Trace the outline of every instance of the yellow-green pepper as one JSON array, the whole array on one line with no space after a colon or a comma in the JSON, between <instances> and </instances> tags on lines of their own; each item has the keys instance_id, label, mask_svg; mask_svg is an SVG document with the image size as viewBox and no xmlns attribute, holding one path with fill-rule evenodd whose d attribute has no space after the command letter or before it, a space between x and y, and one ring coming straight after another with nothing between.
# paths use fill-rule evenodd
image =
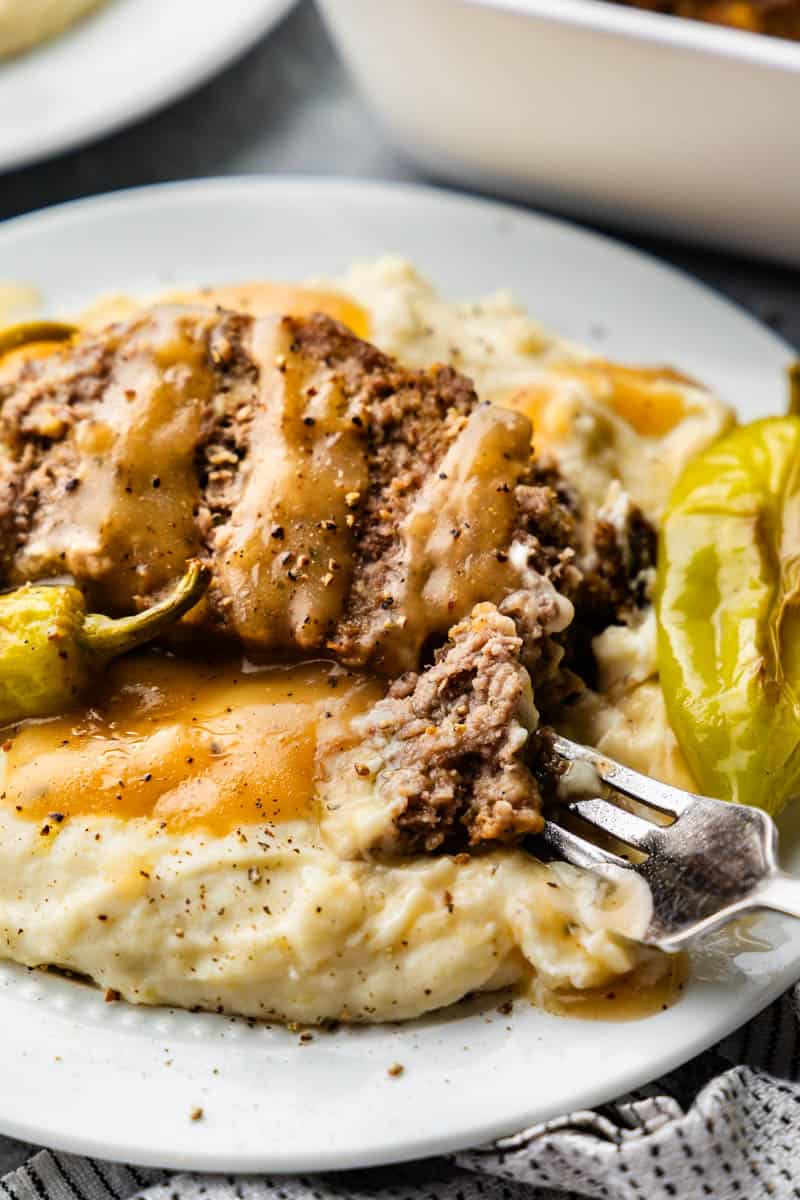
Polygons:
<instances>
[{"instance_id":1,"label":"yellow-green pepper","mask_svg":"<svg viewBox=\"0 0 800 1200\"><path fill-rule=\"evenodd\" d=\"M76 326L60 322L48 321L35 321L22 323L0 330L0 359L6 354L23 346L36 343L60 342L69 340L77 331Z\"/></svg>"},{"instance_id":2,"label":"yellow-green pepper","mask_svg":"<svg viewBox=\"0 0 800 1200\"><path fill-rule=\"evenodd\" d=\"M775 811L800 790L800 416L761 420L728 434L688 466L674 491L661 529L657 591L659 667L669 718L700 789L707 794Z\"/></svg>"},{"instance_id":3,"label":"yellow-green pepper","mask_svg":"<svg viewBox=\"0 0 800 1200\"><path fill-rule=\"evenodd\" d=\"M67 710L111 659L158 636L196 604L208 586L209 569L194 560L172 592L164 599L140 614L117 619L86 611L83 594L73 586L28 584L0 597L0 722L7 723L24 718L53 715Z\"/></svg>"}]
</instances>

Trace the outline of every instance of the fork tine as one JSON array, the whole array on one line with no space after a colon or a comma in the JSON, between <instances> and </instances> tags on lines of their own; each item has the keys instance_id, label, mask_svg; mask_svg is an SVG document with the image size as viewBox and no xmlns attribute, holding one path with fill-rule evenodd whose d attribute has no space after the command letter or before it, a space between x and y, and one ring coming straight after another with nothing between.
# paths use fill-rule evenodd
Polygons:
<instances>
[{"instance_id":1,"label":"fork tine","mask_svg":"<svg viewBox=\"0 0 800 1200\"><path fill-rule=\"evenodd\" d=\"M687 810L694 801L693 795L655 780L630 769L590 748L573 742L557 734L554 738L554 748L559 755L570 762L578 761L587 763L594 768L602 781L624 793L657 810L677 817Z\"/></svg>"},{"instance_id":2,"label":"fork tine","mask_svg":"<svg viewBox=\"0 0 800 1200\"><path fill-rule=\"evenodd\" d=\"M622 857L601 848L547 819L541 836L547 843L561 858L575 866L587 868L609 865L630 869L632 864Z\"/></svg>"},{"instance_id":3,"label":"fork tine","mask_svg":"<svg viewBox=\"0 0 800 1200\"><path fill-rule=\"evenodd\" d=\"M593 798L569 803L569 810L575 813L594 827L635 848L646 851L655 849L653 845L658 836L659 827L644 819L617 806L611 802L600 798Z\"/></svg>"}]
</instances>

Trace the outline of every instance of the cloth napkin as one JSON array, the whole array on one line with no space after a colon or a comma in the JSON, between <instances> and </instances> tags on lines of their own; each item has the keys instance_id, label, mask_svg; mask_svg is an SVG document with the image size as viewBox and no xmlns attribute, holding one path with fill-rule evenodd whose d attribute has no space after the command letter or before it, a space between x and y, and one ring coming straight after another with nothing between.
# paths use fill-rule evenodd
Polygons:
<instances>
[{"instance_id":1,"label":"cloth napkin","mask_svg":"<svg viewBox=\"0 0 800 1200\"><path fill-rule=\"evenodd\" d=\"M800 984L738 1032L677 1071L621 1099L593 1111L575 1112L490 1144L450 1157L373 1170L314 1176L234 1177L155 1171L42 1150L0 1179L0 1200L352 1200L577 1200L578 1196L610 1200L703 1200L800 1200ZM0 1163L21 1147L0 1138Z\"/></svg>"}]
</instances>

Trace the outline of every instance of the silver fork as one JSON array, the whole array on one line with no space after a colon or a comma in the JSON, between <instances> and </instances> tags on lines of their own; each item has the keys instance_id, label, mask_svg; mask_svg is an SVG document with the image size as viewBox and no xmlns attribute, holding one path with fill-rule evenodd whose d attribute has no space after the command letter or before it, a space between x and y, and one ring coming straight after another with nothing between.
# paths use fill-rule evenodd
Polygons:
<instances>
[{"instance_id":1,"label":"silver fork","mask_svg":"<svg viewBox=\"0 0 800 1200\"><path fill-rule=\"evenodd\" d=\"M771 818L762 810L700 796L658 782L607 758L594 750L556 735L554 749L569 763L583 763L594 769L606 795L565 801L563 806L591 829L599 830L638 852L633 861L598 845L550 819L546 821L543 837L558 856L579 867L595 867L612 864L639 873L649 884L653 901L652 919L642 941L671 952L749 912L770 909L800 918L800 880L781 871L777 864L777 830ZM658 824L619 806L612 798L618 792L672 820Z\"/></svg>"}]
</instances>

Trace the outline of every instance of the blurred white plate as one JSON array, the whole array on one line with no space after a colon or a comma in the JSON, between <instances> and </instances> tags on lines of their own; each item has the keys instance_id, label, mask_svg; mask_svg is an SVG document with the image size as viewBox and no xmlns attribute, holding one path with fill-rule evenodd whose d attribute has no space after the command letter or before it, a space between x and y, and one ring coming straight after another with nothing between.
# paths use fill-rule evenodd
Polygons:
<instances>
[{"instance_id":1,"label":"blurred white plate","mask_svg":"<svg viewBox=\"0 0 800 1200\"><path fill-rule=\"evenodd\" d=\"M6 171L84 144L150 113L210 78L253 44L285 14L296 0L108 0L99 10L58 37L16 58L0 61L0 171Z\"/></svg>"},{"instance_id":2,"label":"blurred white plate","mask_svg":"<svg viewBox=\"0 0 800 1200\"><path fill-rule=\"evenodd\" d=\"M359 0L318 0L348 63L403 151L435 176L527 198L562 212L744 250L800 265L800 44L594 0L386 0L368 5Z\"/></svg>"},{"instance_id":3,"label":"blurred white plate","mask_svg":"<svg viewBox=\"0 0 800 1200\"><path fill-rule=\"evenodd\" d=\"M478 1010L457 1009L402 1027L354 1028L299 1043L296 1033L216 1016L104 1003L99 991L6 964L0 970L0 1130L20 1138L108 1158L209 1171L298 1171L353 1167L427 1155L471 1144L560 1113L605 1101L685 1061L752 1016L800 975L800 924L776 919L758 924L757 935L730 939L697 955L688 992L674 1008L638 1022L603 1023L553 1017L518 1002L511 1017L498 1014L491 999ZM158 187L80 202L7 223L0 230L0 261L5 278L37 284L50 312L68 311L102 293L266 277L286 280L340 272L352 260L391 251L413 258L452 297L471 298L506 285L552 328L626 360L675 363L712 384L748 418L783 409L788 347L742 312L689 279L631 250L571 226L501 206L417 188L316 180L240 179ZM786 838L785 859L800 871L798 841ZM386 1074L395 1061L406 1067L400 1078ZM192 1123L188 1113L199 1104L205 1120Z\"/></svg>"}]
</instances>

